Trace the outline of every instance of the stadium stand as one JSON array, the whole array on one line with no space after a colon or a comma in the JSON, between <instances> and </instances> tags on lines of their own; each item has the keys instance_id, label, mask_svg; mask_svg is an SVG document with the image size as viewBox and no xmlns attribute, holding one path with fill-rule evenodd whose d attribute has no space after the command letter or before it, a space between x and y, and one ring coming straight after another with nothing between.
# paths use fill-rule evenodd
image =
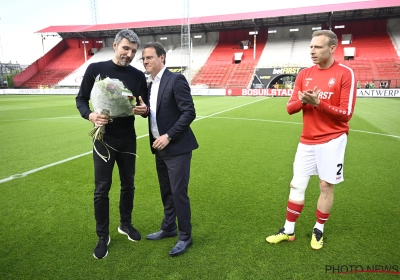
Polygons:
<instances>
[{"instance_id":1,"label":"stadium stand","mask_svg":"<svg viewBox=\"0 0 400 280\"><path fill-rule=\"evenodd\" d=\"M291 52L293 41L292 39L278 39L271 38L267 42L263 52L260 58L258 65L259 68L266 67L281 67L290 60L286 59L291 56Z\"/></svg>"},{"instance_id":2,"label":"stadium stand","mask_svg":"<svg viewBox=\"0 0 400 280\"><path fill-rule=\"evenodd\" d=\"M58 83L57 82L56 87L75 87L79 86L82 78L85 72L87 67L92 63L102 61L108 60L112 59L114 52L113 48L111 47L104 47L94 54L93 55L90 59L85 62L76 69L75 69L71 72L63 79Z\"/></svg>"},{"instance_id":3,"label":"stadium stand","mask_svg":"<svg viewBox=\"0 0 400 280\"><path fill-rule=\"evenodd\" d=\"M114 51L112 47L104 47L95 54L88 60L77 69L71 73L64 79L59 82L56 86L57 87L69 88L74 87L79 87L82 78L87 68L91 63L113 59ZM192 76L196 74L206 61L215 47L216 43L212 42L213 43L206 43L203 45L194 45L191 56L191 62L192 60L191 68ZM167 62L167 67L178 68L181 64L181 53L182 51L180 46L168 45ZM145 71L144 67L139 61L141 54L142 50L140 48L135 57L135 58L131 65L142 71Z\"/></svg>"},{"instance_id":4,"label":"stadium stand","mask_svg":"<svg viewBox=\"0 0 400 280\"><path fill-rule=\"evenodd\" d=\"M83 45L81 38L75 38L73 39L67 39L60 42L50 51L31 65L19 75L14 78L14 83L15 87L24 88L53 87L70 74L81 66L85 61L85 56L90 57L93 55L92 48L100 49L102 45L100 45L101 39L93 38L86 42L86 46Z\"/></svg>"},{"instance_id":5,"label":"stadium stand","mask_svg":"<svg viewBox=\"0 0 400 280\"><path fill-rule=\"evenodd\" d=\"M316 25L304 25L306 26L301 26L297 32L289 32L288 27L281 27L271 28L269 31L267 44L266 44L257 67L259 68L268 67L281 67L285 66L306 67L312 65L308 52L308 49L312 32L312 28Z\"/></svg>"},{"instance_id":6,"label":"stadium stand","mask_svg":"<svg viewBox=\"0 0 400 280\"><path fill-rule=\"evenodd\" d=\"M255 58L254 55L254 45L250 48L245 49L241 48L240 41L248 41L252 42L254 38L248 33L253 30L229 31L221 31L219 34L219 41L211 54L205 63L193 78L191 82L194 87L223 88L247 88L250 82L257 64L265 46L267 35L267 29L262 29L258 31L255 48ZM240 62L235 63L235 53L242 53Z\"/></svg>"},{"instance_id":7,"label":"stadium stand","mask_svg":"<svg viewBox=\"0 0 400 280\"><path fill-rule=\"evenodd\" d=\"M370 20L359 22L346 22L343 29L333 29L338 36L339 42L335 55L335 59L351 67L354 71L357 80L364 84L368 82L374 82L376 87L380 87L380 81L386 80L395 88L400 80L400 60L396 50L400 40L396 36L400 31L393 31L391 36L387 26L391 26L384 20ZM299 26L299 33L288 33L288 28L279 27L274 29L278 32L268 34L268 38L256 68L285 67L307 67L312 65L308 50L313 26ZM191 84L213 88L246 88L251 78L244 73L254 72L254 65L246 64L243 60L239 67L227 62L232 54L231 45L220 42L201 71L201 75L196 75ZM349 60L344 55L344 49L349 46L354 47L356 51L355 56ZM343 34L352 34L352 40L351 45L345 45L340 42ZM238 73L232 75L232 70ZM327 29L324 25L322 28Z\"/></svg>"},{"instance_id":8,"label":"stadium stand","mask_svg":"<svg viewBox=\"0 0 400 280\"><path fill-rule=\"evenodd\" d=\"M22 87L34 88L38 88L40 86L48 86L57 84L61 80L66 76L73 71L83 63L84 59L82 52L79 50L74 49L70 49L65 51L57 58L48 64L43 70L39 72L31 79L22 85Z\"/></svg>"},{"instance_id":9,"label":"stadium stand","mask_svg":"<svg viewBox=\"0 0 400 280\"><path fill-rule=\"evenodd\" d=\"M191 70L192 76L196 75L200 69L206 62L210 55L216 47L216 41L211 43L206 43L203 45L195 45L192 47L191 60ZM174 50L167 53L167 67L179 67L183 61L181 57L182 51L181 46L177 46Z\"/></svg>"},{"instance_id":10,"label":"stadium stand","mask_svg":"<svg viewBox=\"0 0 400 280\"><path fill-rule=\"evenodd\" d=\"M374 82L375 87L379 87L382 80L388 81L393 87L399 84L400 78L400 59L395 47L397 43L396 38L389 35L391 34L387 20L373 20L350 23L344 23L345 28L341 31L336 31L339 38L339 44L337 52L335 54L335 58L339 61L352 68L358 81L363 85L368 82ZM344 58L344 48L349 47L355 47L355 53L354 57L348 60ZM343 45L340 39L342 34L352 34L352 41L350 45Z\"/></svg>"},{"instance_id":11,"label":"stadium stand","mask_svg":"<svg viewBox=\"0 0 400 280\"><path fill-rule=\"evenodd\" d=\"M289 27L280 27L260 28L257 35L255 60L254 55L253 36L249 35L250 29L232 30L225 30L205 33L192 41L191 64L191 86L202 88L249 88L255 72L257 68L294 67L307 67L313 65L309 56L309 44L314 25L301 25L294 27L299 30L295 32L289 32ZM334 23L331 28L338 36L339 42L335 55L335 59L351 67L354 71L356 79L363 83L374 81L376 87L380 86L381 81L388 81L391 87L400 87L400 81L400 19L375 19L369 20ZM113 38L91 39L87 46L87 62L85 59L81 39L65 39L47 54L29 67L14 79L15 87L36 88L40 85L48 85L58 87L79 87L81 78L90 63L111 59L113 55ZM167 40L161 42L167 49L167 67L174 68L178 71L182 64L182 50L180 44L180 34L167 35ZM143 66L139 61L141 51L140 49L131 65L143 71ZM140 36L142 44L155 40L160 41L160 36ZM355 53L353 57L345 57L345 52L348 47L355 48ZM343 44L341 39L350 34L351 38L350 44ZM248 48L244 46L241 42L249 42ZM321 29L328 29L327 25L321 25ZM91 48L96 48L96 52L90 52ZM345 28L335 28L340 24ZM100 46L94 43L101 42Z\"/></svg>"}]
</instances>

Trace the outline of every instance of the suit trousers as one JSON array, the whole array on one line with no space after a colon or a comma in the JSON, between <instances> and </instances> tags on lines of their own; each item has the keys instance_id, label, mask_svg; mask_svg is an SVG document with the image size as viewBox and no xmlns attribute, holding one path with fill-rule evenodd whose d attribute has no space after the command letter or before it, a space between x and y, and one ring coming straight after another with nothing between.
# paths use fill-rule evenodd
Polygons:
<instances>
[{"instance_id":1,"label":"suit trousers","mask_svg":"<svg viewBox=\"0 0 400 280\"><path fill-rule=\"evenodd\" d=\"M161 224L161 230L168 231L177 230L176 219L178 220L179 240L185 241L189 239L192 233L190 200L188 194L188 187L190 175L190 166L192 155L192 151L176 156L171 156L162 151L157 151L155 156L157 173L160 186L160 192L162 201L164 208L164 218Z\"/></svg>"},{"instance_id":2,"label":"suit trousers","mask_svg":"<svg viewBox=\"0 0 400 280\"><path fill-rule=\"evenodd\" d=\"M107 147L110 153L110 159L106 162L98 156L98 155L93 149L94 173L95 182L94 199L94 211L96 222L96 232L99 237L109 235L109 193L112 184L113 170L115 163L117 163L119 172L120 184L120 199L119 203L120 217L120 225L129 225L132 221L132 214L134 198L134 180L136 157L137 156L129 153L136 153L136 136L132 135L124 138L114 138L104 135L104 142L111 147ZM100 141L96 141L95 146L98 152L102 155L108 155L107 151Z\"/></svg>"}]
</instances>

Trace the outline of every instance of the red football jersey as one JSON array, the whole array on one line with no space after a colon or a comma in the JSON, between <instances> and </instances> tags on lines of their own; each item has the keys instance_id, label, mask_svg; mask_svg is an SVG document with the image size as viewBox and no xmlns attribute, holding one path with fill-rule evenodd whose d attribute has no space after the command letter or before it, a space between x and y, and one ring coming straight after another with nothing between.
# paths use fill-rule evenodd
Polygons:
<instances>
[{"instance_id":1,"label":"red football jersey","mask_svg":"<svg viewBox=\"0 0 400 280\"><path fill-rule=\"evenodd\" d=\"M303 110L303 129L300 142L304 144L319 144L327 142L338 137L344 133L348 133L349 127L348 122L352 116L356 99L356 83L353 71L352 69L335 61L331 67L327 69L319 69L316 65L302 70L297 76L293 93L287 105L287 110L289 114L293 114ZM316 107L309 104L303 106L302 102L298 98L298 91L313 90L315 86L321 91L319 95L320 104Z\"/></svg>"}]
</instances>

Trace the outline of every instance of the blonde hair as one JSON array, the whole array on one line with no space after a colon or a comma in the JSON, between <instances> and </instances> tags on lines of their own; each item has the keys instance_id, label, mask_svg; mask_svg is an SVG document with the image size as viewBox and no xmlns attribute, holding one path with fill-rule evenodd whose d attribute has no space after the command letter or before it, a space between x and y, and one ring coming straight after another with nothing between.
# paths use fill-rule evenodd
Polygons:
<instances>
[{"instance_id":1,"label":"blonde hair","mask_svg":"<svg viewBox=\"0 0 400 280\"><path fill-rule=\"evenodd\" d=\"M328 46L332 46L333 45L337 46L338 44L338 39L336 34L330 30L318 30L313 32L312 37L320 36L323 35L327 37L328 37L329 41L328 42Z\"/></svg>"}]
</instances>

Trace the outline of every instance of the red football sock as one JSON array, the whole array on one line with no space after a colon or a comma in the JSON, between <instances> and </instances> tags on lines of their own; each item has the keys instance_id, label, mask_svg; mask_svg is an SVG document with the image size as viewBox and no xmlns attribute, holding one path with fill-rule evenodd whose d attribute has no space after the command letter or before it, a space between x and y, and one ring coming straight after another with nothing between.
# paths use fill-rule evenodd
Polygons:
<instances>
[{"instance_id":1,"label":"red football sock","mask_svg":"<svg viewBox=\"0 0 400 280\"><path fill-rule=\"evenodd\" d=\"M330 213L323 213L317 209L316 208L316 213L317 221L318 223L323 224L328 220Z\"/></svg>"},{"instance_id":2,"label":"red football sock","mask_svg":"<svg viewBox=\"0 0 400 280\"><path fill-rule=\"evenodd\" d=\"M288 201L286 216L286 220L290 222L296 222L296 221L298 218L303 209L304 205L305 204L296 204L290 201Z\"/></svg>"}]
</instances>

